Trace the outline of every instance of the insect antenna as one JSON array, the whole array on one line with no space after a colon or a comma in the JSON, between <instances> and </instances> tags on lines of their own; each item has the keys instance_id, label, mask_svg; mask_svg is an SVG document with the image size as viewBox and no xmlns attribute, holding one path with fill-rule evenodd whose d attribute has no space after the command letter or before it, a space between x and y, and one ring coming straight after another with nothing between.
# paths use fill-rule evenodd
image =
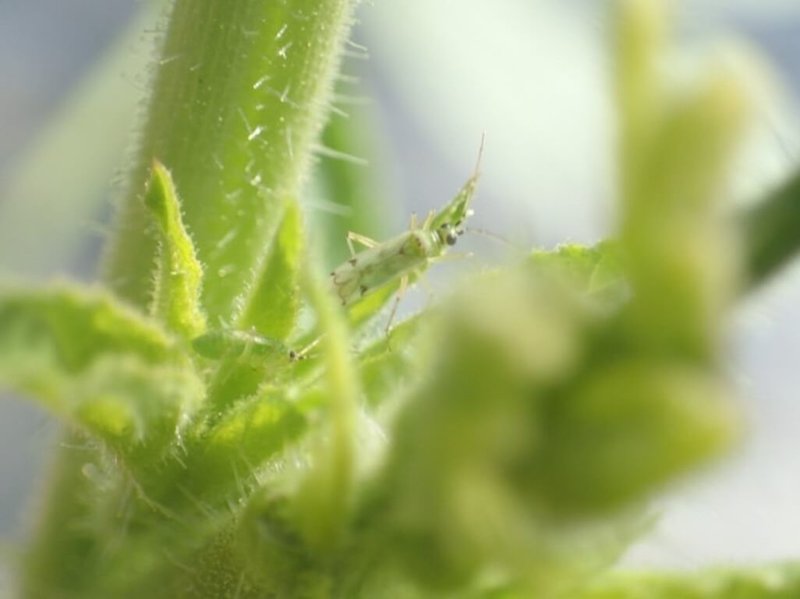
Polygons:
<instances>
[{"instance_id":1,"label":"insect antenna","mask_svg":"<svg viewBox=\"0 0 800 599\"><path fill-rule=\"evenodd\" d=\"M485 132L482 132L478 153L472 175L473 180L479 176L479 175L482 159L485 142Z\"/></svg>"},{"instance_id":2,"label":"insect antenna","mask_svg":"<svg viewBox=\"0 0 800 599\"><path fill-rule=\"evenodd\" d=\"M522 251L521 247L503 236L481 228L469 227L465 227L464 232L472 233L491 239L515 250Z\"/></svg>"}]
</instances>

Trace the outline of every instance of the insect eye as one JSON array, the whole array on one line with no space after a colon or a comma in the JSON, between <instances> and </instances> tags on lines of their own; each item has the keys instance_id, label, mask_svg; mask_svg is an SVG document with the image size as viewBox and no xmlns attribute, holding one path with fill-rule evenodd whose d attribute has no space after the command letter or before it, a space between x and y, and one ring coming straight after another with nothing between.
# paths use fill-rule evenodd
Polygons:
<instances>
[{"instance_id":1,"label":"insect eye","mask_svg":"<svg viewBox=\"0 0 800 599\"><path fill-rule=\"evenodd\" d=\"M458 238L458 234L455 232L451 230L446 234L445 239L446 243L451 246L456 244Z\"/></svg>"}]
</instances>

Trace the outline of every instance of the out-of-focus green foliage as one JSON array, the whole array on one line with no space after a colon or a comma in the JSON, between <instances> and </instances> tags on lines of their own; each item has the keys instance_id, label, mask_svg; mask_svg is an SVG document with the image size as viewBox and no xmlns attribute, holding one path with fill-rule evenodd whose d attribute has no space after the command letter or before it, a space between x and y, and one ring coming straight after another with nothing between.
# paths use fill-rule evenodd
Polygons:
<instances>
[{"instance_id":1,"label":"out-of-focus green foliage","mask_svg":"<svg viewBox=\"0 0 800 599\"><path fill-rule=\"evenodd\" d=\"M797 173L771 196L767 201L763 201L749 209L740 216L739 223L742 228L745 247L746 272L748 287L755 287L771 276L800 250L800 237L797 233L800 228L800 173Z\"/></svg>"},{"instance_id":2,"label":"out-of-focus green foliage","mask_svg":"<svg viewBox=\"0 0 800 599\"><path fill-rule=\"evenodd\" d=\"M796 564L783 564L755 569L744 569L740 571L722 570L693 574L641 573L613 574L593 585L576 599L792 599L800 595L800 573Z\"/></svg>"},{"instance_id":3,"label":"out-of-focus green foliage","mask_svg":"<svg viewBox=\"0 0 800 599\"><path fill-rule=\"evenodd\" d=\"M173 10L140 154L109 261L109 284L122 298L69 286L0 292L0 381L36 398L70 425L37 532L25 559L21 590L29 597L569 597L596 599L639 597L788 597L797 589L795 568L691 576L607 574L607 568L647 524L647 500L675 477L724 453L740 428L720 359L725 320L745 276L770 271L793 252L793 243L768 244L770 227L788 234L773 211L795 210L788 191L745 219L745 242L722 206L727 172L747 110L746 93L724 70L699 77L693 87L677 87L663 68L670 47L663 1L620 0L614 4L613 58L619 130L618 238L590 248L568 245L466 278L440 302L384 332L379 322L391 309L402 273L345 309L324 284L309 236L305 236L298 187L315 147L353 3L342 0L228 3L177 1ZM331 175L327 186L357 189L358 184Z\"/></svg>"}]
</instances>

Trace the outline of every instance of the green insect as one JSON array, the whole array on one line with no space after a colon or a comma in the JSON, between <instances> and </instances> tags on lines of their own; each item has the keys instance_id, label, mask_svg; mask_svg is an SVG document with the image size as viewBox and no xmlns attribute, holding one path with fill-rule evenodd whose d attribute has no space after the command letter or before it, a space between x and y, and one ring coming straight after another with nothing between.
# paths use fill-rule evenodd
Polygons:
<instances>
[{"instance_id":1,"label":"green insect","mask_svg":"<svg viewBox=\"0 0 800 599\"><path fill-rule=\"evenodd\" d=\"M353 256L330 273L330 287L343 306L347 306L387 284L399 280L400 284L398 299L408 286L409 278L418 276L436 259L444 255L464 231L464 222L472 213L469 207L477 185L483 146L482 138L474 172L451 201L438 212L430 212L420 227L414 215L409 230L385 242L379 242L352 232L348 233L347 242ZM356 254L353 241L363 244L367 249Z\"/></svg>"}]
</instances>

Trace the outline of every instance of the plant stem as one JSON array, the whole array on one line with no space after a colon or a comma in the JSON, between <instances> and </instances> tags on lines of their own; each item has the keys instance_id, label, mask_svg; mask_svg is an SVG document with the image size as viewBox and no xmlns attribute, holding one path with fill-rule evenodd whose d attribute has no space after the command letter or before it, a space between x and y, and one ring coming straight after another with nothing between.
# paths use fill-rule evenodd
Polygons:
<instances>
[{"instance_id":1,"label":"plant stem","mask_svg":"<svg viewBox=\"0 0 800 599\"><path fill-rule=\"evenodd\" d=\"M147 235L141 197L152 159L157 158L170 169L183 202L184 218L206 272L203 301L211 323L230 319L237 301L258 277L262 251L281 216L284 198L296 197L308 169L311 153L328 111L333 78L339 65L339 49L348 31L355 0L210 0L203 2L176 0L163 44L148 115L127 196L118 217L118 232L107 256L106 278L118 294L138 305L146 305L152 277L154 243Z\"/></svg>"}]
</instances>

